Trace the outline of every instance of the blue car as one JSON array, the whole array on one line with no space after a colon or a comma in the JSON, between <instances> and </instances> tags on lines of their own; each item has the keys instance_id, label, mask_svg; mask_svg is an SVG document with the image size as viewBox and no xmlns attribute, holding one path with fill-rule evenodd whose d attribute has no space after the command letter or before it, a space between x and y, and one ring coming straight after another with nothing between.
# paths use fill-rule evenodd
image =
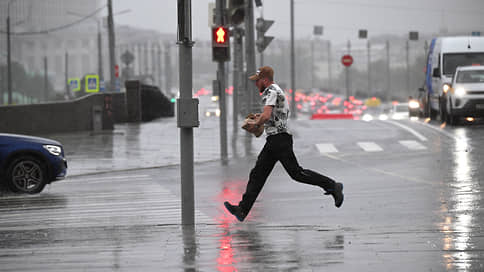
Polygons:
<instances>
[{"instance_id":1,"label":"blue car","mask_svg":"<svg viewBox=\"0 0 484 272\"><path fill-rule=\"evenodd\" d=\"M34 194L40 192L44 189L45 185L57 180L65 178L67 171L67 163L64 157L64 151L61 143L48 139L23 135L9 134L0 134L0 182L8 189L13 192Z\"/></svg>"}]
</instances>

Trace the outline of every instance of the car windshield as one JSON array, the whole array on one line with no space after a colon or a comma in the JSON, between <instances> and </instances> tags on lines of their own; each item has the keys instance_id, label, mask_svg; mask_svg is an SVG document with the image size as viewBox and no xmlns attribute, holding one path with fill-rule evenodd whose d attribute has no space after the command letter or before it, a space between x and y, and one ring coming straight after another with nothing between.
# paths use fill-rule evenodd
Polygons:
<instances>
[{"instance_id":1,"label":"car windshield","mask_svg":"<svg viewBox=\"0 0 484 272\"><path fill-rule=\"evenodd\" d=\"M467 66L484 65L484 53L461 53L457 54L444 54L443 61L443 72L445 75L452 76L455 72L456 68L459 66Z\"/></svg>"},{"instance_id":2,"label":"car windshield","mask_svg":"<svg viewBox=\"0 0 484 272\"><path fill-rule=\"evenodd\" d=\"M458 72L456 80L456 83L477 83L484 82L484 70L470 70L466 71L462 71Z\"/></svg>"}]
</instances>

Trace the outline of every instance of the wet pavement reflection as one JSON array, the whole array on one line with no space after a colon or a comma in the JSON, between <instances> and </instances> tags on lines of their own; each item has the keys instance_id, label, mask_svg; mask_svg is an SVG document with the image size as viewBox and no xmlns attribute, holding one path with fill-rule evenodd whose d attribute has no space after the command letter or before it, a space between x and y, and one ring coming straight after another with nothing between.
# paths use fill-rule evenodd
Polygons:
<instances>
[{"instance_id":1,"label":"wet pavement reflection","mask_svg":"<svg viewBox=\"0 0 484 272\"><path fill-rule=\"evenodd\" d=\"M482 174L481 161L483 149L479 145L477 139L471 140L468 134L472 134L477 132L464 128L457 128L453 131L456 138L455 147L450 151L451 165L448 180L447 187L443 188L449 190L442 193L442 204L441 211L443 215L443 221L441 224L441 230L444 235L443 240L443 259L447 270L468 271L484 271L483 263L480 262L483 256L484 234L482 230L483 215L481 211L482 209L482 190L481 186Z\"/></svg>"},{"instance_id":2,"label":"wet pavement reflection","mask_svg":"<svg viewBox=\"0 0 484 272\"><path fill-rule=\"evenodd\" d=\"M221 210L217 218L217 235L219 243L219 253L217 259L217 271L223 272L242 271L313 271L329 265L342 264L344 257L344 247L345 241L344 236L340 231L322 230L321 226L306 226L274 225L263 223L258 216L265 216L255 211L249 215L244 223L239 222L225 210ZM223 187L216 199L221 204L227 200L232 203L237 203L243 191L244 193L246 181L232 180L223 182Z\"/></svg>"}]
</instances>

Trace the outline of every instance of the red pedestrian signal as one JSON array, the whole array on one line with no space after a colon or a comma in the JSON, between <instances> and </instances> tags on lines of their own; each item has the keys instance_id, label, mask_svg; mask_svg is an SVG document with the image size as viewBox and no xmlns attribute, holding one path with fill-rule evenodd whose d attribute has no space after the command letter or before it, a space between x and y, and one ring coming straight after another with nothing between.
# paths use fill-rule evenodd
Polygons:
<instances>
[{"instance_id":1,"label":"red pedestrian signal","mask_svg":"<svg viewBox=\"0 0 484 272\"><path fill-rule=\"evenodd\" d=\"M217 39L216 40L217 43L224 43L225 41L225 37L226 33L224 29L222 28L224 27L219 27L216 32Z\"/></svg>"},{"instance_id":2,"label":"red pedestrian signal","mask_svg":"<svg viewBox=\"0 0 484 272\"><path fill-rule=\"evenodd\" d=\"M230 47L229 49L230 42L229 28L222 26L212 27L212 43L213 61L222 61L222 62L230 60Z\"/></svg>"},{"instance_id":3,"label":"red pedestrian signal","mask_svg":"<svg viewBox=\"0 0 484 272\"><path fill-rule=\"evenodd\" d=\"M221 26L217 27L214 27L212 30L212 45L215 47L228 47L229 45L229 32L228 28Z\"/></svg>"}]
</instances>

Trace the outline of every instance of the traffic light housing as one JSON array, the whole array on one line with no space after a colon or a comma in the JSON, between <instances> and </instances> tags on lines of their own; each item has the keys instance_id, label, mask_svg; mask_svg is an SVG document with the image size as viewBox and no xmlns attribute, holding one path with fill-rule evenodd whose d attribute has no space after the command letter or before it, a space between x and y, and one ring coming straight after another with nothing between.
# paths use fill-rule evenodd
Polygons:
<instances>
[{"instance_id":1,"label":"traffic light housing","mask_svg":"<svg viewBox=\"0 0 484 272\"><path fill-rule=\"evenodd\" d=\"M228 18L231 25L237 25L243 22L245 17L245 0L229 0L228 7Z\"/></svg>"},{"instance_id":2,"label":"traffic light housing","mask_svg":"<svg viewBox=\"0 0 484 272\"><path fill-rule=\"evenodd\" d=\"M274 22L273 20L265 20L262 18L257 18L256 26L257 34L256 46L259 53L263 52L265 49L274 38L273 36L265 36L265 34L270 27L271 27Z\"/></svg>"},{"instance_id":3,"label":"traffic light housing","mask_svg":"<svg viewBox=\"0 0 484 272\"><path fill-rule=\"evenodd\" d=\"M212 43L213 61L220 61L224 62L230 60L230 41L229 37L230 37L229 29L224 26L218 26L212 28Z\"/></svg>"}]
</instances>

